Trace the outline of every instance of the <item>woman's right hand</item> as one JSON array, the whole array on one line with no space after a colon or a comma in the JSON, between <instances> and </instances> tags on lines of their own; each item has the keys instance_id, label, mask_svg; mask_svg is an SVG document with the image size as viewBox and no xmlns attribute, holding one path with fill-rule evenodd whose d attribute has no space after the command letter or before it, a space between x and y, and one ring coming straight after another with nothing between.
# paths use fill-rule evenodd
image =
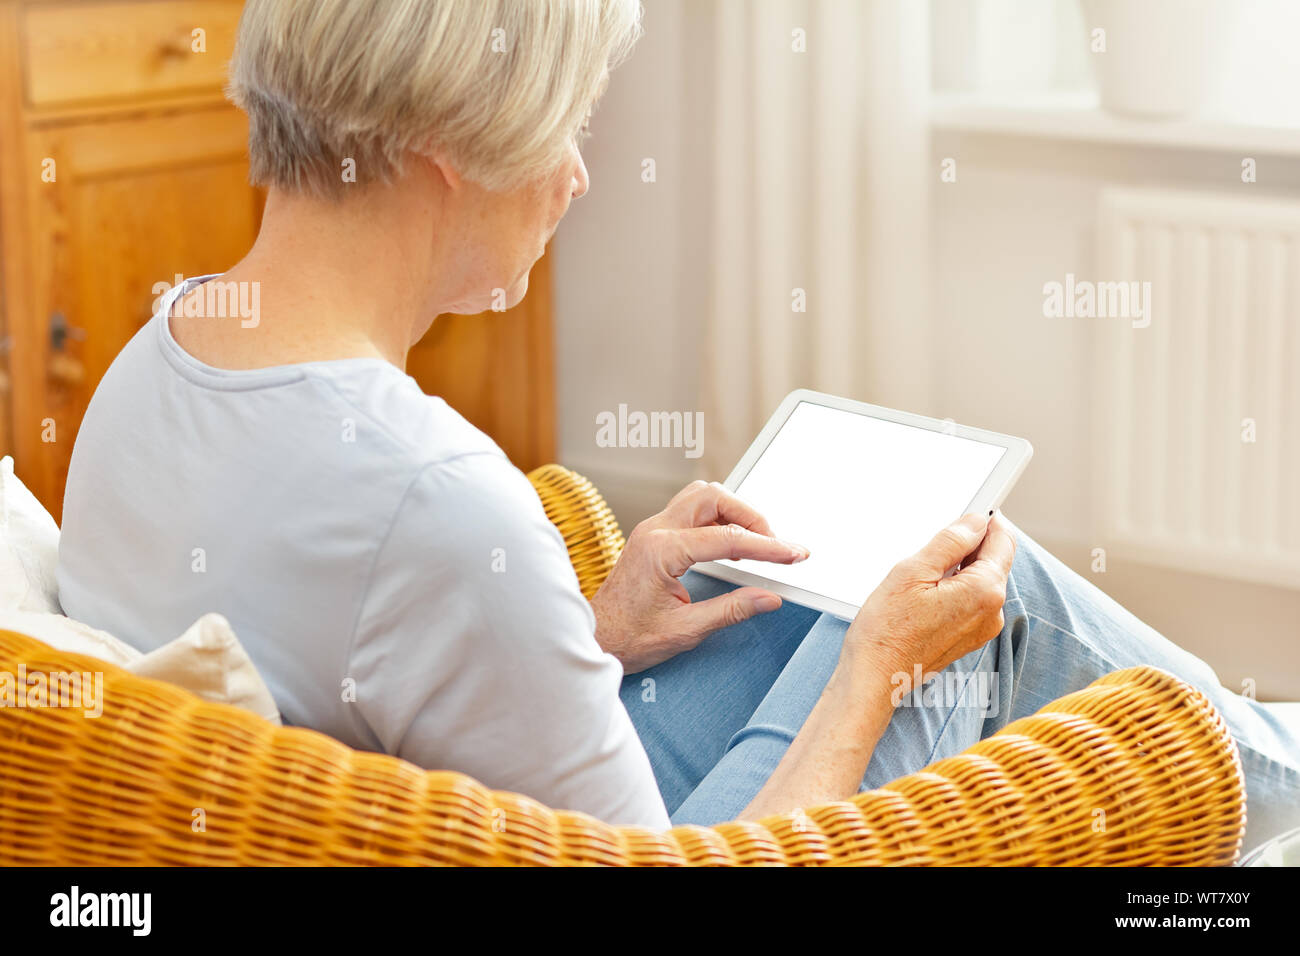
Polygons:
<instances>
[{"instance_id":1,"label":"woman's right hand","mask_svg":"<svg viewBox=\"0 0 1300 956\"><path fill-rule=\"evenodd\" d=\"M865 668L872 676L897 682L897 674L911 678L918 664L926 678L986 643L1002 630L1007 581L1016 547L1012 530L999 511L992 515L968 515L944 529L916 554L898 564L866 601L845 635L841 661L855 672ZM960 570L947 578L944 573L960 564Z\"/></svg>"},{"instance_id":2,"label":"woman's right hand","mask_svg":"<svg viewBox=\"0 0 1300 956\"><path fill-rule=\"evenodd\" d=\"M756 820L770 814L832 800L844 800L858 790L874 749L891 721L896 701L889 691L902 680L910 682L919 664L924 675L937 671L992 639L1003 626L1002 606L1016 544L1010 526L1000 516L967 516L945 529L915 555L899 563L863 605L845 635L840 660L812 710L771 776L741 817ZM944 572L960 565L962 569L948 578Z\"/></svg>"},{"instance_id":3,"label":"woman's right hand","mask_svg":"<svg viewBox=\"0 0 1300 956\"><path fill-rule=\"evenodd\" d=\"M753 820L793 808L847 798L858 790L874 749L891 721L897 699L889 691L902 680L910 684L918 664L924 676L939 670L990 640L1001 630L1007 580L1016 546L1010 526L999 515L964 517L941 532L917 554L899 563L867 600L845 634L840 661L809 716L767 782L741 816ZM947 578L945 572L960 565L960 571Z\"/></svg>"}]
</instances>

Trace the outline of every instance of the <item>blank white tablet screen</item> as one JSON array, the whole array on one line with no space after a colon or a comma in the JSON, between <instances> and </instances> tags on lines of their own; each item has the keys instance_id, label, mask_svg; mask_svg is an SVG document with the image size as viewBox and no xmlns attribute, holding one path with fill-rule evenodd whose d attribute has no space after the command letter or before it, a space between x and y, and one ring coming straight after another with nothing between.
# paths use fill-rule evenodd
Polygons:
<instances>
[{"instance_id":1,"label":"blank white tablet screen","mask_svg":"<svg viewBox=\"0 0 1300 956\"><path fill-rule=\"evenodd\" d=\"M810 559L792 566L747 560L718 562L859 607L898 561L916 552L941 529L963 514L1006 451L1004 447L805 402L799 403L735 492L767 519L776 536L809 548Z\"/></svg>"}]
</instances>

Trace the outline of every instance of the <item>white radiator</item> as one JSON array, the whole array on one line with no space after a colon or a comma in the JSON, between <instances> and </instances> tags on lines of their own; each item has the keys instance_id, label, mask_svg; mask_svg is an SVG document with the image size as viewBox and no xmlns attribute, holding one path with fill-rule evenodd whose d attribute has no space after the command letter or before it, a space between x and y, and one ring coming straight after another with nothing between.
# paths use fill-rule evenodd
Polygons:
<instances>
[{"instance_id":1,"label":"white radiator","mask_svg":"<svg viewBox=\"0 0 1300 956\"><path fill-rule=\"evenodd\" d=\"M1119 188L1101 192L1097 237L1098 282L1150 282L1149 322L1112 316L1095 318L1095 526L1098 545L1136 560L1300 589L1300 203L1271 201L1250 194L1257 186L1242 184L1239 195Z\"/></svg>"}]
</instances>

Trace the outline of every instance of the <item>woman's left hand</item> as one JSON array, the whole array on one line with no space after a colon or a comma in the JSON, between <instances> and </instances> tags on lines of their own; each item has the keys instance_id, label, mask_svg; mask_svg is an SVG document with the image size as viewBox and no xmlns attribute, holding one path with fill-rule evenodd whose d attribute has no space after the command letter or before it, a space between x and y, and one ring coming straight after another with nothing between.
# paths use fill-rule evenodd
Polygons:
<instances>
[{"instance_id":1,"label":"woman's left hand","mask_svg":"<svg viewBox=\"0 0 1300 956\"><path fill-rule=\"evenodd\" d=\"M808 557L806 548L776 539L764 518L720 484L697 480L678 493L663 511L638 524L628 538L622 554L591 602L597 622L596 639L603 649L621 660L626 674L639 672L695 646L714 631L781 606L780 597L759 587L744 587L696 604L678 579L695 563L720 559L752 559L792 565Z\"/></svg>"}]
</instances>

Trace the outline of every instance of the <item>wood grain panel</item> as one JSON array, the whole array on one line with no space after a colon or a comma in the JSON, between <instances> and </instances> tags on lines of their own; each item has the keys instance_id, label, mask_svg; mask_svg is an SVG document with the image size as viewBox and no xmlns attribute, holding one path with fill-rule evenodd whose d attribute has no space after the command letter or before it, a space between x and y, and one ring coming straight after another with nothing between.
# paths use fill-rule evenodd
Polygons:
<instances>
[{"instance_id":1,"label":"wood grain panel","mask_svg":"<svg viewBox=\"0 0 1300 956\"><path fill-rule=\"evenodd\" d=\"M151 314L157 284L174 282L176 274L191 275L226 269L240 258L255 238L260 213L256 193L246 184L245 118L231 107L217 111L41 129L29 134L29 167L39 168L42 157L54 158L58 175L54 184L34 180L29 193L32 227L34 311L15 323L15 344L23 362L15 371L15 386L36 397L25 417L14 424L26 481L32 483L45 504L58 518L73 442L89 397L118 352ZM50 323L57 313L82 337L69 339L56 354L50 347ZM43 423L55 423L55 441L50 442Z\"/></svg>"},{"instance_id":2,"label":"wood grain panel","mask_svg":"<svg viewBox=\"0 0 1300 956\"><path fill-rule=\"evenodd\" d=\"M29 291L24 278L29 272L30 245L25 233L24 196L27 185L23 175L21 149L23 125L20 90L21 82L17 8L0 4L0 345L0 364L4 380L0 389L0 454L14 454L16 449L12 424L23 403L23 397L16 393L13 372L16 356L10 316L27 312Z\"/></svg>"},{"instance_id":3,"label":"wood grain panel","mask_svg":"<svg viewBox=\"0 0 1300 956\"><path fill-rule=\"evenodd\" d=\"M236 0L171 0L145 3L137 2L100 3L94 2L43 4L25 8L22 34L28 103L37 108L71 103L146 97L220 88L224 83L242 5ZM203 30L203 52L193 50L193 30Z\"/></svg>"}]
</instances>

